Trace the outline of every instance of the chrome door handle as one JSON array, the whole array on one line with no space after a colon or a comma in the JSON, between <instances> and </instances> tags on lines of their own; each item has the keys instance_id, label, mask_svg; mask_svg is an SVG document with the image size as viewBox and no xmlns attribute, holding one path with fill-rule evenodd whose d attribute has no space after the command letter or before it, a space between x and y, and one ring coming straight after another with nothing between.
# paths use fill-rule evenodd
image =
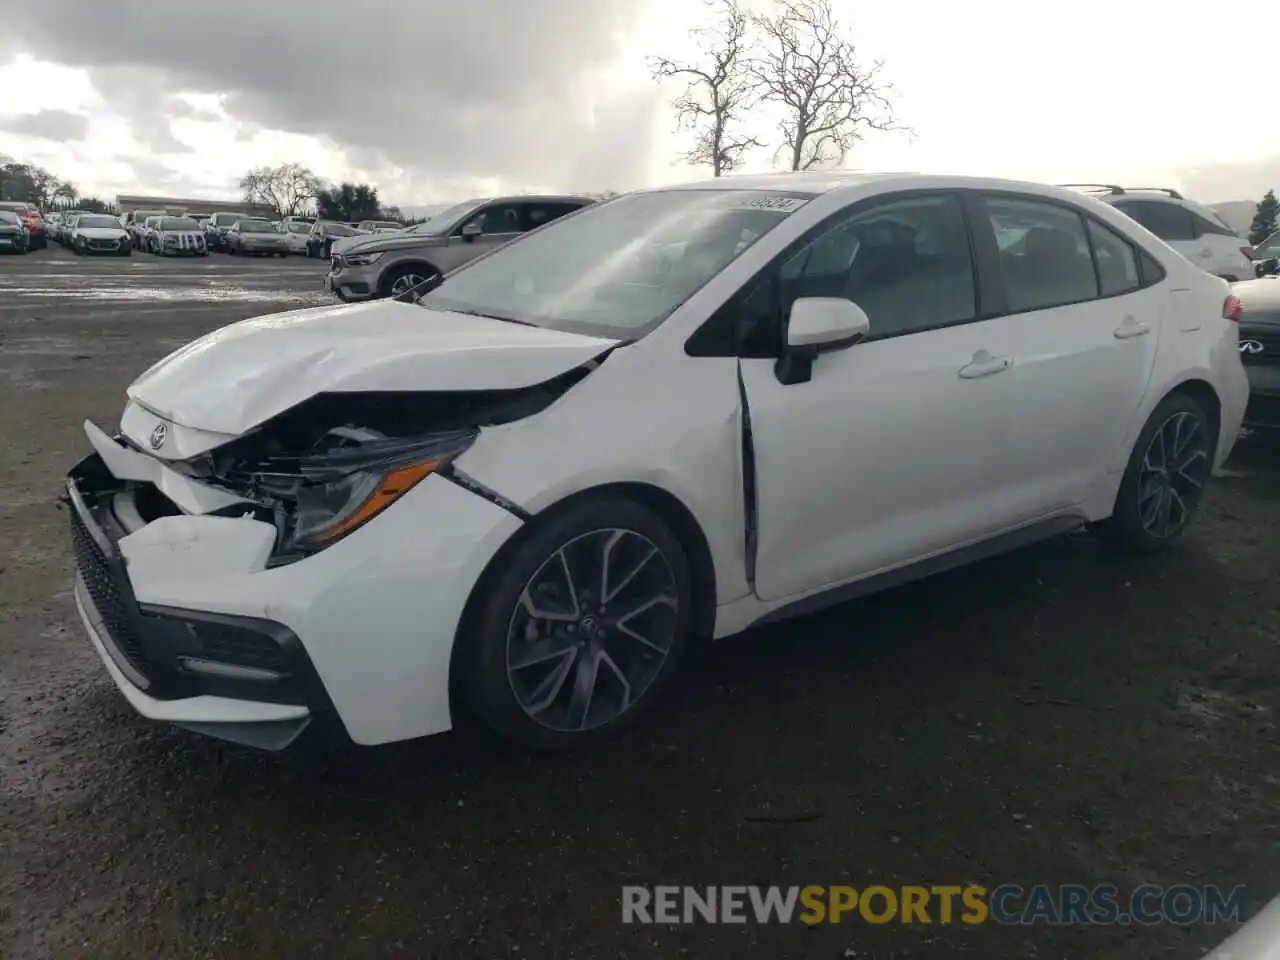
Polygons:
<instances>
[{"instance_id":1,"label":"chrome door handle","mask_svg":"<svg viewBox=\"0 0 1280 960\"><path fill-rule=\"evenodd\" d=\"M1114 336L1118 339L1129 339L1145 335L1150 332L1150 324L1143 322L1137 322L1135 318L1131 316L1126 316L1119 327L1114 332Z\"/></svg>"},{"instance_id":2,"label":"chrome door handle","mask_svg":"<svg viewBox=\"0 0 1280 960\"><path fill-rule=\"evenodd\" d=\"M1009 369L1012 364L1011 359L1006 357L994 358L985 350L980 350L975 354L970 362L957 372L960 377L966 379L976 379L999 373Z\"/></svg>"}]
</instances>

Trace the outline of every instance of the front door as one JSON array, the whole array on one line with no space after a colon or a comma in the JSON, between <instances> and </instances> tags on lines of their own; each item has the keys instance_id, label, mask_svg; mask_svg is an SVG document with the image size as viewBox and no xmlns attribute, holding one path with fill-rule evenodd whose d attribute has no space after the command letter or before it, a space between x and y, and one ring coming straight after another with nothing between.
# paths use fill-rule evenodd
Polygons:
<instances>
[{"instance_id":1,"label":"front door","mask_svg":"<svg viewBox=\"0 0 1280 960\"><path fill-rule=\"evenodd\" d=\"M980 307L964 216L957 196L937 194L886 200L850 214L785 261L743 300L743 326L759 331L771 316L785 317L791 302L802 296L846 296L865 309L872 323L867 340L817 359L809 382L785 385L777 379L771 358L743 358L740 366L753 449L756 507L755 590L762 599L776 600L830 586L942 552L1001 530L1008 519L996 466L1002 458L1009 409L1008 370L989 341L991 321L978 321Z\"/></svg>"},{"instance_id":2,"label":"front door","mask_svg":"<svg viewBox=\"0 0 1280 960\"><path fill-rule=\"evenodd\" d=\"M456 227L446 249L440 252L437 265L446 273L479 256L516 238L522 231L523 204L512 201L499 201L485 206L466 221ZM468 235L467 230L479 227L479 234Z\"/></svg>"}]
</instances>

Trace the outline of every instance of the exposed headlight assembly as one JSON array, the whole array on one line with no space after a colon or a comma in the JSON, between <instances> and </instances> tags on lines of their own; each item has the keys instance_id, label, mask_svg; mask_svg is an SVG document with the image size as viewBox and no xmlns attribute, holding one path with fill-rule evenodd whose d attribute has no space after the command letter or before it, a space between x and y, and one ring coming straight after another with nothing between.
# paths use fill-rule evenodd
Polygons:
<instances>
[{"instance_id":1,"label":"exposed headlight assembly","mask_svg":"<svg viewBox=\"0 0 1280 960\"><path fill-rule=\"evenodd\" d=\"M284 473L292 474L292 521L284 532L276 562L286 562L321 550L369 522L429 475L440 471L471 446L479 431L463 430L421 438L383 438L378 434L346 428L331 431L328 438L349 443L297 459L290 469L274 472L269 483L282 481Z\"/></svg>"}]
</instances>

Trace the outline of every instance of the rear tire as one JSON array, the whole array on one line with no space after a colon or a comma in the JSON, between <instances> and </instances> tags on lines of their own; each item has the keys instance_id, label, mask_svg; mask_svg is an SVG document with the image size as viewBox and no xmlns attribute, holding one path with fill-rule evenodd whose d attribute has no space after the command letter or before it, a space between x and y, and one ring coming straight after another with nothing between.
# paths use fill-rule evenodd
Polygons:
<instances>
[{"instance_id":1,"label":"rear tire","mask_svg":"<svg viewBox=\"0 0 1280 960\"><path fill-rule=\"evenodd\" d=\"M1169 548L1182 538L1202 499L1204 487L1210 476L1217 445L1217 436L1212 421L1200 404L1185 394L1174 393L1164 399L1154 410L1138 437L1123 477L1112 516L1097 525L1096 529L1108 542L1122 549L1135 552L1153 552Z\"/></svg>"},{"instance_id":2,"label":"rear tire","mask_svg":"<svg viewBox=\"0 0 1280 960\"><path fill-rule=\"evenodd\" d=\"M458 685L466 715L492 734L539 750L576 749L609 737L635 722L656 700L676 669L691 635L693 594L689 561L676 536L654 511L627 498L605 495L585 498L533 521L476 585L477 602L468 612L458 636Z\"/></svg>"}]
</instances>

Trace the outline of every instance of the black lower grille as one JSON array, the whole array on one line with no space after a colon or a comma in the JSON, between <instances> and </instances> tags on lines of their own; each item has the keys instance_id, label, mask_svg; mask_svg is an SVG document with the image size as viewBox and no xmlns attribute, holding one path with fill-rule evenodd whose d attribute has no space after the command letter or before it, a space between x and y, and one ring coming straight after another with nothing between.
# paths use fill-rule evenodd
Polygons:
<instances>
[{"instance_id":1,"label":"black lower grille","mask_svg":"<svg viewBox=\"0 0 1280 960\"><path fill-rule=\"evenodd\" d=\"M194 631L204 657L215 661L270 670L280 674L289 674L289 667L283 651L278 643L268 636L218 623L197 621L194 625Z\"/></svg>"},{"instance_id":2,"label":"black lower grille","mask_svg":"<svg viewBox=\"0 0 1280 960\"><path fill-rule=\"evenodd\" d=\"M106 558L76 510L70 509L71 537L77 569L96 610L116 647L125 655L135 669L146 677L146 660L129 609L130 601L121 595Z\"/></svg>"}]
</instances>

